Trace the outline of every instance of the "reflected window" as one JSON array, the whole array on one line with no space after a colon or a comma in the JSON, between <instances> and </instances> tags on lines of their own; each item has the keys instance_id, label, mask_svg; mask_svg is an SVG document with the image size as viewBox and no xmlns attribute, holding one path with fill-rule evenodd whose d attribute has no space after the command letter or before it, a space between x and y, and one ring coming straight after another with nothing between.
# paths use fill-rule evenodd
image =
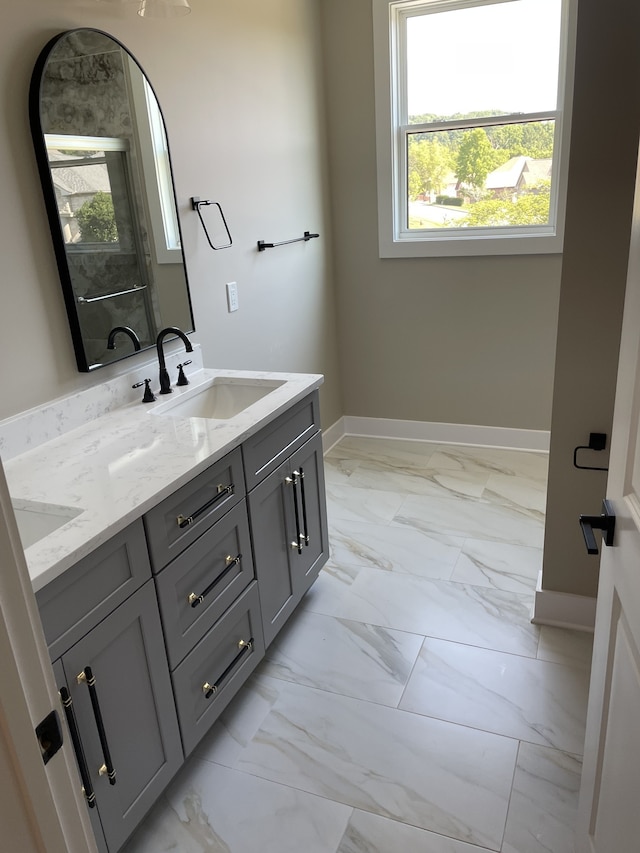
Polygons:
<instances>
[{"instance_id":1,"label":"reflected window","mask_svg":"<svg viewBox=\"0 0 640 853\"><path fill-rule=\"evenodd\" d=\"M128 187L126 156L128 147L125 140L85 137L45 135L45 139L64 243L69 249L84 250L93 249L97 243L102 244L102 249L116 251L130 247L133 226Z\"/></svg>"},{"instance_id":2,"label":"reflected window","mask_svg":"<svg viewBox=\"0 0 640 853\"><path fill-rule=\"evenodd\" d=\"M158 201L161 213L164 236L164 244L167 250L179 250L181 247L176 208L174 201L168 146L164 125L157 101L147 81L143 80L151 140L151 149L153 153Z\"/></svg>"}]
</instances>

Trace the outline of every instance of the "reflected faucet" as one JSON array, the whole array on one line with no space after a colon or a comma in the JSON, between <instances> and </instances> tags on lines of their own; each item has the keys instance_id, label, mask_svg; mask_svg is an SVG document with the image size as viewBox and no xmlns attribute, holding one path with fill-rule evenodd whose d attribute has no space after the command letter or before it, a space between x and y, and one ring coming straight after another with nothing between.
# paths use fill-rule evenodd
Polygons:
<instances>
[{"instance_id":1,"label":"reflected faucet","mask_svg":"<svg viewBox=\"0 0 640 853\"><path fill-rule=\"evenodd\" d=\"M156 343L158 356L159 368L160 394L167 394L172 392L169 375L166 369L163 347L164 338L168 335L172 334L181 338L185 345L186 352L192 352L193 348L191 343L185 333L176 327L167 327L159 332Z\"/></svg>"},{"instance_id":2,"label":"reflected faucet","mask_svg":"<svg viewBox=\"0 0 640 853\"><path fill-rule=\"evenodd\" d=\"M127 326L116 326L109 333L107 343L107 349L113 350L116 348L115 343L115 338L118 333L123 333L129 336L133 343L135 351L139 351L141 348L141 344L138 336L133 329Z\"/></svg>"}]
</instances>

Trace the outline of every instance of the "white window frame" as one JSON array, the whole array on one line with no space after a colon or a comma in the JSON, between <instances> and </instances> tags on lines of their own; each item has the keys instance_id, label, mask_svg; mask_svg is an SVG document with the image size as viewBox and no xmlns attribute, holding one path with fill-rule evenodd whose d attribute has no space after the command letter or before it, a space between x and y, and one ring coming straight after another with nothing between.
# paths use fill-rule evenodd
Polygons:
<instances>
[{"instance_id":1,"label":"white window frame","mask_svg":"<svg viewBox=\"0 0 640 853\"><path fill-rule=\"evenodd\" d=\"M149 234L152 244L154 259L157 264L183 264L183 256L168 145L164 124L157 99L143 74L128 73L130 95L134 108L134 129L138 143L137 150L144 193L145 208L149 223ZM131 62L127 66L131 71Z\"/></svg>"},{"instance_id":2,"label":"white window frame","mask_svg":"<svg viewBox=\"0 0 640 853\"><path fill-rule=\"evenodd\" d=\"M551 118L555 119L554 172L551 201L551 224L526 227L415 230L407 228L406 157L407 133L438 129L438 125L409 125L401 123L406 116L406 49L403 37L402 17L422 6L428 6L440 9L487 5L506 0L372 0L374 43L379 252L381 258L469 256L561 253L563 244L570 133L570 108L573 89L577 0L562 0L562 14L557 111L532 114L484 119L471 119L458 122L458 126L470 128Z\"/></svg>"}]
</instances>

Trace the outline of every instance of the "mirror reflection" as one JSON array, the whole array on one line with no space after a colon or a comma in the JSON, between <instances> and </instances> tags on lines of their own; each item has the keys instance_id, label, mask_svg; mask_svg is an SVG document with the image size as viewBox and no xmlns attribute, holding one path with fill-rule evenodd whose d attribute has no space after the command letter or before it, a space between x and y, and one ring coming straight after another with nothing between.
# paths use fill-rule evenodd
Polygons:
<instances>
[{"instance_id":1,"label":"mirror reflection","mask_svg":"<svg viewBox=\"0 0 640 853\"><path fill-rule=\"evenodd\" d=\"M97 30L81 29L59 35L44 48L34 71L30 101L32 130L79 370L92 370L155 344L159 329L174 325L188 332L194 329L165 126L157 99L138 63L118 41Z\"/></svg>"}]
</instances>

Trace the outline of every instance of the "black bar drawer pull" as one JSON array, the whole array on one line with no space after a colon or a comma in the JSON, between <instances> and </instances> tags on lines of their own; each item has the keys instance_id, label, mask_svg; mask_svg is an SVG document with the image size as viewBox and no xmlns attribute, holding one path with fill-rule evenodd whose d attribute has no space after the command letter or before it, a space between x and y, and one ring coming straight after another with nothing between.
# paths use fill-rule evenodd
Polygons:
<instances>
[{"instance_id":1,"label":"black bar drawer pull","mask_svg":"<svg viewBox=\"0 0 640 853\"><path fill-rule=\"evenodd\" d=\"M233 567L239 564L243 554L239 554L235 557L227 555L225 562L225 567L223 570L207 588L200 594L191 593L188 597L188 602L193 609L203 602L205 597L220 583Z\"/></svg>"},{"instance_id":2,"label":"black bar drawer pull","mask_svg":"<svg viewBox=\"0 0 640 853\"><path fill-rule=\"evenodd\" d=\"M605 499L602 504L602 512L600 516L592 516L580 515L579 520L588 554L595 555L599 553L596 539L593 530L598 529L603 531L603 543L608 546L613 546L614 542L615 524L615 514L611 502Z\"/></svg>"},{"instance_id":3,"label":"black bar drawer pull","mask_svg":"<svg viewBox=\"0 0 640 853\"><path fill-rule=\"evenodd\" d=\"M243 657L252 649L254 640L252 637L249 641L240 640L238 643L239 652L232 661L226 668L216 682L213 684L206 682L202 685L202 690L207 700L216 693L229 674L236 666Z\"/></svg>"},{"instance_id":4,"label":"black bar drawer pull","mask_svg":"<svg viewBox=\"0 0 640 853\"><path fill-rule=\"evenodd\" d=\"M229 494L233 494L234 488L234 484L230 484L226 486L218 484L216 495L209 501L189 516L178 515L176 520L179 527L183 529L191 525L204 513L220 500Z\"/></svg>"},{"instance_id":5,"label":"black bar drawer pull","mask_svg":"<svg viewBox=\"0 0 640 853\"><path fill-rule=\"evenodd\" d=\"M292 477L285 477L285 483L293 486L293 496L295 515L296 535L296 539L291 542L291 549L297 550L298 554L302 555L302 546L303 534L301 533L300 522L300 515L298 501L298 489L297 491L299 473L295 470Z\"/></svg>"},{"instance_id":6,"label":"black bar drawer pull","mask_svg":"<svg viewBox=\"0 0 640 853\"><path fill-rule=\"evenodd\" d=\"M116 784L116 772L113 766L111 758L103 720L96 689L96 682L91 667L87 666L77 677L77 683L86 683L88 687L94 715L104 759L104 763L99 769L99 776L107 775L111 786Z\"/></svg>"},{"instance_id":7,"label":"black bar drawer pull","mask_svg":"<svg viewBox=\"0 0 640 853\"><path fill-rule=\"evenodd\" d=\"M305 486L305 476L303 468L300 467L299 471L302 506L303 538L305 546L308 546L310 542L309 530L308 525Z\"/></svg>"},{"instance_id":8,"label":"black bar drawer pull","mask_svg":"<svg viewBox=\"0 0 640 853\"><path fill-rule=\"evenodd\" d=\"M72 700L67 687L61 687L59 693L63 706L82 782L82 790L87 802L88 807L95 808L95 793L92 786L89 774L87 762L77 726Z\"/></svg>"}]
</instances>

